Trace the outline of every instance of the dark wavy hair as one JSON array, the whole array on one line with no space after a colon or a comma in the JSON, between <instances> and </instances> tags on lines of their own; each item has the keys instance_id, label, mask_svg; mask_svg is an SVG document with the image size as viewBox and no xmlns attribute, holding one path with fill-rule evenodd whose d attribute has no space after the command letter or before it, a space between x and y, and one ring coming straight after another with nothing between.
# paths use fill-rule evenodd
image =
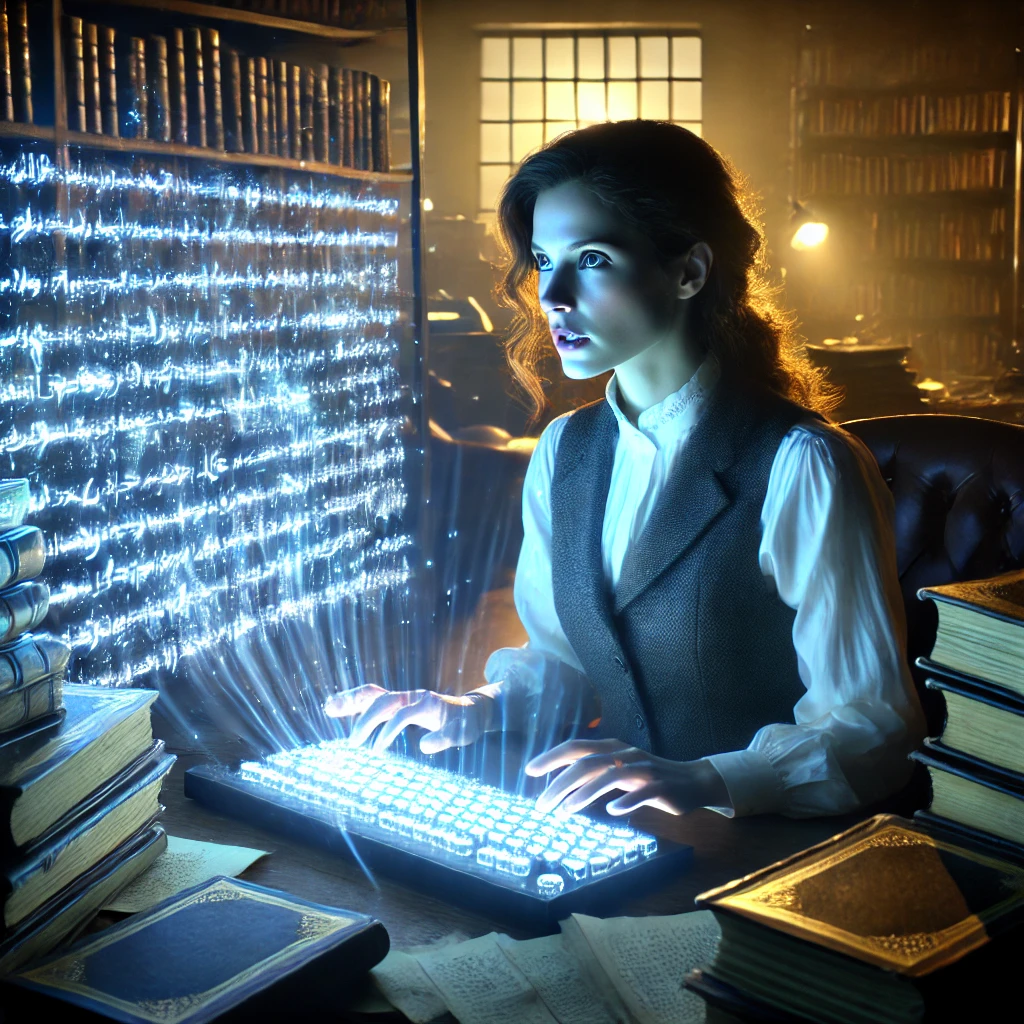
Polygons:
<instances>
[{"instance_id":1,"label":"dark wavy hair","mask_svg":"<svg viewBox=\"0 0 1024 1024\"><path fill-rule=\"evenodd\" d=\"M718 358L724 373L756 382L805 407L827 414L839 404L840 394L809 361L795 329L795 316L776 305L777 289L765 281L765 245L757 213L743 179L723 156L694 133L668 122L638 119L597 124L563 134L523 161L504 187L497 208L497 235L505 256L502 274L494 293L497 302L514 313L504 347L512 375L527 395L532 409L530 425L536 425L548 404L537 367L551 347L549 327L538 300L537 266L531 250L534 206L539 193L567 182L580 182L627 223L652 240L657 257L665 266L702 240L714 253L707 283L693 299L695 337Z\"/></svg>"}]
</instances>

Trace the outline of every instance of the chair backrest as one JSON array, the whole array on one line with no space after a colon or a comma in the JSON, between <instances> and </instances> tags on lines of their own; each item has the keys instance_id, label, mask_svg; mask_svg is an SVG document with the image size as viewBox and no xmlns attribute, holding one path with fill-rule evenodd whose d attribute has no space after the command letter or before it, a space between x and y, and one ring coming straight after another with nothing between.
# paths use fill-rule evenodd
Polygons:
<instances>
[{"instance_id":1,"label":"chair backrest","mask_svg":"<svg viewBox=\"0 0 1024 1024\"><path fill-rule=\"evenodd\" d=\"M909 659L928 655L934 642L937 618L933 602L917 599L918 588L992 576L1024 566L1024 426L972 417L933 414L893 416L849 421L841 425L864 441L873 454L895 500L895 535L899 576L907 614Z\"/></svg>"}]
</instances>

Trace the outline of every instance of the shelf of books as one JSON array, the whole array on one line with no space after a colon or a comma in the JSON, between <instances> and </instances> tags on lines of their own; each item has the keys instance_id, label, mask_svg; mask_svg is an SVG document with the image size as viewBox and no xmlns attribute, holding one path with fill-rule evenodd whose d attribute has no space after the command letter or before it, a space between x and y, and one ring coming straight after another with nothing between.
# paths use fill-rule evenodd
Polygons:
<instances>
[{"instance_id":1,"label":"shelf of books","mask_svg":"<svg viewBox=\"0 0 1024 1024\"><path fill-rule=\"evenodd\" d=\"M414 659L411 642L393 640L415 618L404 606L418 558L422 365L418 219L419 115L415 4L250 4L29 2L0 1L0 224L6 263L0 282L0 475L30 481L28 520L46 536L51 632L69 646L68 682L160 689L156 713L187 740L201 742L204 728L262 744L310 734L310 715L349 673L366 672L386 685L400 658Z\"/></svg>"},{"instance_id":2,"label":"shelf of books","mask_svg":"<svg viewBox=\"0 0 1024 1024\"><path fill-rule=\"evenodd\" d=\"M1005 369L1013 332L1014 214L1017 73L1013 43L998 52L969 45L921 44L859 50L809 30L803 35L794 90L794 195L814 218L829 224L830 261L805 260L797 292L808 337L856 335L871 342L910 347L909 361L919 372L953 387L960 379L997 378Z\"/></svg>"}]
</instances>

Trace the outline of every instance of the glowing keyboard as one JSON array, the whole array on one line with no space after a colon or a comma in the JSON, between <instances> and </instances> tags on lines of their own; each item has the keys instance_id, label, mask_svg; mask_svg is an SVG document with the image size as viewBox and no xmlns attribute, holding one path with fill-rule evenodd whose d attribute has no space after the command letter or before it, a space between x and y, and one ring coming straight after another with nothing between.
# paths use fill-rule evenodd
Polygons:
<instances>
[{"instance_id":1,"label":"glowing keyboard","mask_svg":"<svg viewBox=\"0 0 1024 1024\"><path fill-rule=\"evenodd\" d=\"M243 762L236 773L214 768L192 769L186 776L186 794L225 812L286 827L309 838L324 840L323 825L350 840L361 855L370 847L387 848L389 862L407 881L425 883L424 867L444 869L434 880L456 882L453 899L498 889L549 904L583 906L563 897L594 886L616 876L638 879L646 865L660 859L658 839L621 823L605 823L583 815L538 812L534 801L430 765L336 740L271 755L261 761ZM677 854L691 848L667 844Z\"/></svg>"}]
</instances>

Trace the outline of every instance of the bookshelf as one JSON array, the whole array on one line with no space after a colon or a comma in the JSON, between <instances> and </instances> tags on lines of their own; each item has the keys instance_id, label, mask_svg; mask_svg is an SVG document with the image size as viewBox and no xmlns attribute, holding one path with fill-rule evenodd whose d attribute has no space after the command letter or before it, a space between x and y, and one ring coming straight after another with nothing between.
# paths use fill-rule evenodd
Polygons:
<instances>
[{"instance_id":1,"label":"bookshelf","mask_svg":"<svg viewBox=\"0 0 1024 1024\"><path fill-rule=\"evenodd\" d=\"M0 287L0 476L26 476L34 493L32 519L49 538L47 575L52 591L49 629L73 645L70 679L102 685L159 687L166 734L186 743L223 733L262 748L316 738L328 725L317 712L326 694L361 674L384 685L416 683L424 617L411 609L422 564L426 413L422 397L426 344L420 262L421 62L417 2L403 3L400 22L351 29L190 2L48 0L28 5L32 119L24 118L23 90L11 83L16 119L0 120L0 225L7 262ZM266 115L229 125L227 53L302 70L296 81L301 124L322 134L320 146L289 140L289 154L249 151ZM390 83L388 118L378 103L354 123L350 166L343 147L347 112L309 104L306 70L323 67ZM216 76L186 78L182 105L160 100L159 52L176 29L195 35L206 57L213 29L219 42L221 127L214 126ZM114 82L76 67L74 19L114 33ZM75 76L98 80L100 104L118 104L116 122L103 107L86 110L87 131L79 130ZM192 127L199 94L207 103L209 145L193 144ZM168 117L171 138L143 137L133 116L142 101L150 129ZM139 37L148 70L129 61Z\"/></svg>"},{"instance_id":2,"label":"bookshelf","mask_svg":"<svg viewBox=\"0 0 1024 1024\"><path fill-rule=\"evenodd\" d=\"M789 283L810 341L856 334L864 340L911 346L909 361L920 377L930 376L951 387L1001 377L1014 361L1016 238L1015 185L1018 180L1018 63L1012 43L997 52L968 41L879 43L868 49L807 27L799 42L793 89L792 146L793 194L815 218L829 223L828 251L800 254Z\"/></svg>"}]
</instances>

